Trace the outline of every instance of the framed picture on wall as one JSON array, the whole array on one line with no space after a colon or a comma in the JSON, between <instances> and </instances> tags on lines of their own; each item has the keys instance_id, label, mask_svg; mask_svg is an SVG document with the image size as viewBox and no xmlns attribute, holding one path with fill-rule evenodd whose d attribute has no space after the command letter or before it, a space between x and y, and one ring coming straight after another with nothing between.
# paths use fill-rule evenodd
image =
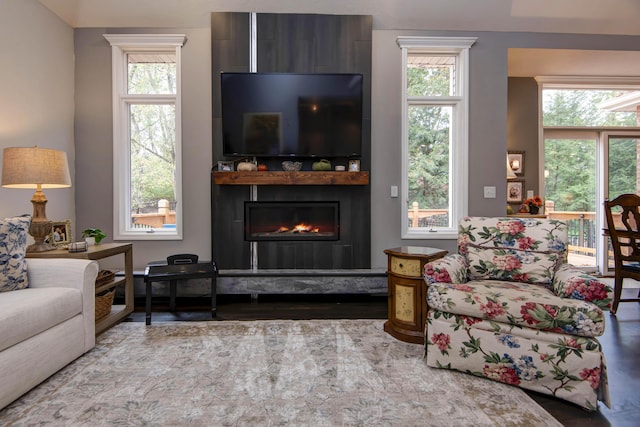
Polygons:
<instances>
[{"instance_id":1,"label":"framed picture on wall","mask_svg":"<svg viewBox=\"0 0 640 427\"><path fill-rule=\"evenodd\" d=\"M515 179L507 182L507 203L522 203L523 199L524 183L524 179Z\"/></svg>"},{"instance_id":2,"label":"framed picture on wall","mask_svg":"<svg viewBox=\"0 0 640 427\"><path fill-rule=\"evenodd\" d=\"M524 151L508 151L508 163L514 173L518 176L524 176L524 165L525 155Z\"/></svg>"}]
</instances>

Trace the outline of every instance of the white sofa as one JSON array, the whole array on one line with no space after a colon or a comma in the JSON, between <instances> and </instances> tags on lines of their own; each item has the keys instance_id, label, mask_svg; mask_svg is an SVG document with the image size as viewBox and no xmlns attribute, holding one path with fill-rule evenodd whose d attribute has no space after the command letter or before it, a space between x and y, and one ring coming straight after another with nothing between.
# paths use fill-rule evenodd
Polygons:
<instances>
[{"instance_id":1,"label":"white sofa","mask_svg":"<svg viewBox=\"0 0 640 427\"><path fill-rule=\"evenodd\" d=\"M0 293L0 410L4 407L95 346L95 282L98 272L98 265L94 260L58 259L27 259L29 284L27 288Z\"/></svg>"}]
</instances>

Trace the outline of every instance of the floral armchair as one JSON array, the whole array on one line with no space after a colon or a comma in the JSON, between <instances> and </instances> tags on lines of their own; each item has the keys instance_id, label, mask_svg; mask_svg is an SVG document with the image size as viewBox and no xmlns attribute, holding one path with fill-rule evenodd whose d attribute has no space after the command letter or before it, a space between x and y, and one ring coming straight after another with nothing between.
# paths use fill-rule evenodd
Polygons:
<instances>
[{"instance_id":1,"label":"floral armchair","mask_svg":"<svg viewBox=\"0 0 640 427\"><path fill-rule=\"evenodd\" d=\"M596 337L603 334L605 323L603 312L611 306L610 287L566 263L567 225L559 220L541 219L466 217L459 222L458 252L425 265L424 276L427 286L428 311L425 338L426 359L429 366L457 370L550 395L572 402L588 410L597 410L598 399L610 406L604 355Z\"/></svg>"}]
</instances>

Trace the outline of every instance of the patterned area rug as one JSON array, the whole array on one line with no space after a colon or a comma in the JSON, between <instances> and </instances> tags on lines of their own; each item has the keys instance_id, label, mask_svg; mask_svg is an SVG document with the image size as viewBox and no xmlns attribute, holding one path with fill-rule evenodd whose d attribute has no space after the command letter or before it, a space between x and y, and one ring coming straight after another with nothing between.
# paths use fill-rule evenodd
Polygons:
<instances>
[{"instance_id":1,"label":"patterned area rug","mask_svg":"<svg viewBox=\"0 0 640 427\"><path fill-rule=\"evenodd\" d=\"M382 331L383 320L282 320L278 321L170 322L146 326L142 323L122 323L99 336L97 347L0 412L0 425L119 426L153 425L158 426L274 426L278 425L313 426L562 426L518 388L456 372L429 368L425 363L422 346L398 341Z\"/></svg>"}]
</instances>

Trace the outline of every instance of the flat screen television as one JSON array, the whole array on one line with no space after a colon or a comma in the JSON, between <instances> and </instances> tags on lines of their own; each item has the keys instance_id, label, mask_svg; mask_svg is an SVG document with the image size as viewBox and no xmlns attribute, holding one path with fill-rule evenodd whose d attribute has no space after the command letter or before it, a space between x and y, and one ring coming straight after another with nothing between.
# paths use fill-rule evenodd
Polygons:
<instances>
[{"instance_id":1,"label":"flat screen television","mask_svg":"<svg viewBox=\"0 0 640 427\"><path fill-rule=\"evenodd\" d=\"M363 112L362 103L362 74L300 74L278 73L225 73L221 73L221 94L223 149L223 156L290 157L361 157Z\"/></svg>"}]
</instances>

